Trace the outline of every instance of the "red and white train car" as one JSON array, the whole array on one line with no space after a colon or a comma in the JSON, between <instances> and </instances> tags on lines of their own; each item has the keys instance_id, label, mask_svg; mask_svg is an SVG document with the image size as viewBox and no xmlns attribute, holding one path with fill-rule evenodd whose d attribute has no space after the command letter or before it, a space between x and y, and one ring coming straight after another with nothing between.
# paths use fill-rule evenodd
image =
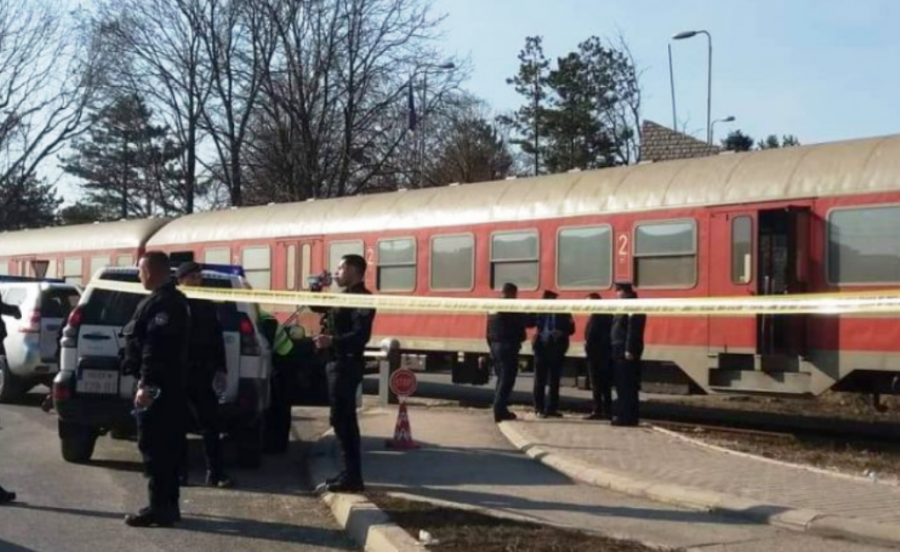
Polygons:
<instances>
[{"instance_id":1,"label":"red and white train car","mask_svg":"<svg viewBox=\"0 0 900 552\"><path fill-rule=\"evenodd\" d=\"M167 223L169 219L146 219L142 220L111 222L0 233L0 275L35 276L35 264L44 264L46 271L45 277L65 279L68 283L85 284L98 269L108 266L132 266L143 252L145 244L152 234Z\"/></svg>"},{"instance_id":2,"label":"red and white train car","mask_svg":"<svg viewBox=\"0 0 900 552\"><path fill-rule=\"evenodd\" d=\"M610 298L613 281L632 280L643 297L698 297L785 294L900 287L900 136L879 138L512 180L203 213L178 218L157 231L147 244L185 258L214 263L242 263L256 288L303 290L309 275L332 268L344 253L359 253L371 263L367 285L378 293L453 296L493 296L504 281L516 282L525 297L537 297L542 289L556 289L562 297L582 297L593 291ZM900 369L900 322L891 316L766 316L725 318L653 316L648 323L645 379L691 385L707 391L754 391L817 394L838 384L848 389L889 389ZM485 352L484 316L464 314L407 315L383 312L377 317L376 336L399 338L404 349L432 355ZM570 354L581 355L580 342Z\"/></svg>"},{"instance_id":3,"label":"red and white train car","mask_svg":"<svg viewBox=\"0 0 900 552\"><path fill-rule=\"evenodd\" d=\"M562 297L583 297L591 291L611 298L613 281L633 281L642 297L699 297L809 293L900 287L900 135L879 138L503 181L200 213L169 221L138 221L0 234L0 273L22 274L32 257L55 261L58 277L89 278L89 265L133 259L143 248L168 250L175 260L241 264L256 288L303 290L310 275L332 268L345 253L363 254L370 263L368 286L378 293L453 296L493 296L504 281L517 282L523 297L539 297L541 289L556 289ZM900 322L895 316L651 317L648 323L645 380L679 384L710 391L751 391L818 394L829 388L890 391L900 371ZM387 336L399 339L404 349L446 359L465 352L471 357L485 351L484 316L463 314L408 315L379 312L374 343ZM580 330L570 356L581 356Z\"/></svg>"}]
</instances>

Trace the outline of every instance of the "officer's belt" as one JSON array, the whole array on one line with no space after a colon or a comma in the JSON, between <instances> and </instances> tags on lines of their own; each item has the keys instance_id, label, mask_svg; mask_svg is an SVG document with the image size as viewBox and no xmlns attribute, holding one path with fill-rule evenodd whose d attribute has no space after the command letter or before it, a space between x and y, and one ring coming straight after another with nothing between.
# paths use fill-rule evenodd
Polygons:
<instances>
[{"instance_id":1,"label":"officer's belt","mask_svg":"<svg viewBox=\"0 0 900 552\"><path fill-rule=\"evenodd\" d=\"M900 313L900 290L741 297L622 299L599 300L581 299L576 300L566 299L540 300L536 299L459 298L444 297L321 293L286 291L180 287L189 298L224 302L238 302L295 306L379 309L401 313L440 312L487 314L498 312L594 314L661 314L669 316L748 316L762 314L803 314L826 315L857 314L885 314ZM87 287L130 293L149 294L139 284L95 279Z\"/></svg>"}]
</instances>

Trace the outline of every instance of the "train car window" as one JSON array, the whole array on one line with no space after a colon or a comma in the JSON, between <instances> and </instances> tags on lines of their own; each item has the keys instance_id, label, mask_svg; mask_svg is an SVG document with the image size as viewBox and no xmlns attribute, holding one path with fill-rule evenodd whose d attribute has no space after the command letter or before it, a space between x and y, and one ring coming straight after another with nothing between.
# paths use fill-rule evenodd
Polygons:
<instances>
[{"instance_id":1,"label":"train car window","mask_svg":"<svg viewBox=\"0 0 900 552\"><path fill-rule=\"evenodd\" d=\"M48 265L46 273L46 277L51 278L58 278L58 265L56 259L51 259L48 261Z\"/></svg>"},{"instance_id":2,"label":"train car window","mask_svg":"<svg viewBox=\"0 0 900 552\"><path fill-rule=\"evenodd\" d=\"M252 247L245 247L242 251L242 264L247 282L255 289L261 289L265 290L271 288L271 258L269 246L254 246Z\"/></svg>"},{"instance_id":3,"label":"train car window","mask_svg":"<svg viewBox=\"0 0 900 552\"><path fill-rule=\"evenodd\" d=\"M218 248L207 248L204 252L204 262L207 264L230 265L232 264L230 247L220 247Z\"/></svg>"},{"instance_id":4,"label":"train car window","mask_svg":"<svg viewBox=\"0 0 900 552\"><path fill-rule=\"evenodd\" d=\"M107 267L109 264L109 256L94 256L90 258L90 271L89 275L91 278L100 270Z\"/></svg>"},{"instance_id":5,"label":"train car window","mask_svg":"<svg viewBox=\"0 0 900 552\"><path fill-rule=\"evenodd\" d=\"M637 287L650 288L683 288L692 287L696 282L696 227L693 221L675 221L667 222L638 224L635 228L634 251L634 280Z\"/></svg>"},{"instance_id":6,"label":"train car window","mask_svg":"<svg viewBox=\"0 0 900 552\"><path fill-rule=\"evenodd\" d=\"M286 290L295 290L296 286L297 266L296 245L291 244L286 247Z\"/></svg>"},{"instance_id":7,"label":"train car window","mask_svg":"<svg viewBox=\"0 0 900 552\"><path fill-rule=\"evenodd\" d=\"M588 289L607 288L611 285L612 275L612 230L610 226L600 226L569 228L560 229L557 238L557 287L572 289Z\"/></svg>"},{"instance_id":8,"label":"train car window","mask_svg":"<svg viewBox=\"0 0 900 552\"><path fill-rule=\"evenodd\" d=\"M491 248L491 285L494 290L500 290L505 283L510 282L515 284L522 290L534 290L538 288L539 282L539 240L537 231L523 231L496 233L492 235Z\"/></svg>"},{"instance_id":9,"label":"train car window","mask_svg":"<svg viewBox=\"0 0 900 552\"><path fill-rule=\"evenodd\" d=\"M9 262L7 261L0 261L0 276L8 276L9 274Z\"/></svg>"},{"instance_id":10,"label":"train car window","mask_svg":"<svg viewBox=\"0 0 900 552\"><path fill-rule=\"evenodd\" d=\"M302 290L308 288L309 277L311 276L312 270L311 262L312 262L311 244L303 244L301 250L301 258L300 273L301 275L299 285Z\"/></svg>"},{"instance_id":11,"label":"train car window","mask_svg":"<svg viewBox=\"0 0 900 552\"><path fill-rule=\"evenodd\" d=\"M752 248L753 239L752 232L753 226L751 217L747 216L740 216L733 219L732 224L732 282L735 284L748 284L752 279L752 269L753 265Z\"/></svg>"},{"instance_id":12,"label":"train car window","mask_svg":"<svg viewBox=\"0 0 900 552\"><path fill-rule=\"evenodd\" d=\"M81 285L83 281L82 269L83 267L81 258L65 258L63 265L63 277L66 283Z\"/></svg>"},{"instance_id":13,"label":"train car window","mask_svg":"<svg viewBox=\"0 0 900 552\"><path fill-rule=\"evenodd\" d=\"M378 244L377 271L377 290L382 291L403 291L410 292L416 289L416 243L414 238L380 240Z\"/></svg>"},{"instance_id":14,"label":"train car window","mask_svg":"<svg viewBox=\"0 0 900 552\"><path fill-rule=\"evenodd\" d=\"M432 290L441 291L468 291L474 288L474 257L475 243L474 236L469 234L453 235L435 236L432 240L431 245L430 286Z\"/></svg>"},{"instance_id":15,"label":"train car window","mask_svg":"<svg viewBox=\"0 0 900 552\"><path fill-rule=\"evenodd\" d=\"M828 273L830 284L865 284L900 283L900 206L879 206L871 207L833 210L828 216Z\"/></svg>"},{"instance_id":16,"label":"train car window","mask_svg":"<svg viewBox=\"0 0 900 552\"><path fill-rule=\"evenodd\" d=\"M121 267L127 267L134 266L134 256L130 255L120 255L116 256L116 266Z\"/></svg>"}]
</instances>

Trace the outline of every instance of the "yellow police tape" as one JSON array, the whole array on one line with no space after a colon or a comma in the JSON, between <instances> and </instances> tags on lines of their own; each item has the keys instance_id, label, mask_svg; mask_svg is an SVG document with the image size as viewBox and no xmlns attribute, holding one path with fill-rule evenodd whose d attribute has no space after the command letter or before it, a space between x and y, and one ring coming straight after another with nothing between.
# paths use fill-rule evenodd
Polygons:
<instances>
[{"instance_id":1,"label":"yellow police tape","mask_svg":"<svg viewBox=\"0 0 900 552\"><path fill-rule=\"evenodd\" d=\"M190 298L209 300L292 306L370 308L402 312L492 313L496 312L596 314L660 314L670 316L745 316L761 314L816 314L820 315L900 313L900 290L852 293L708 298L662 298L617 300L575 300L561 299L549 300L481 298L460 298L417 296L371 295L187 287L181 290ZM93 288L132 293L149 293L138 284L95 279L88 285Z\"/></svg>"}]
</instances>

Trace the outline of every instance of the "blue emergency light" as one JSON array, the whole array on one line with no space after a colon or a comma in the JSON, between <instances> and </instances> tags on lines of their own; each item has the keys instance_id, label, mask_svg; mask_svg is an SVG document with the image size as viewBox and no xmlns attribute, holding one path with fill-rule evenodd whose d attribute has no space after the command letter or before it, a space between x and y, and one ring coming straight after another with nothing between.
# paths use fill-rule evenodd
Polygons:
<instances>
[{"instance_id":1,"label":"blue emergency light","mask_svg":"<svg viewBox=\"0 0 900 552\"><path fill-rule=\"evenodd\" d=\"M64 279L48 278L41 278L21 276L0 275L0 283L28 283L35 282L42 283L40 282L53 283L66 283Z\"/></svg>"},{"instance_id":2,"label":"blue emergency light","mask_svg":"<svg viewBox=\"0 0 900 552\"><path fill-rule=\"evenodd\" d=\"M198 263L202 270L207 270L224 274L245 277L244 267L240 265L208 264Z\"/></svg>"}]
</instances>

